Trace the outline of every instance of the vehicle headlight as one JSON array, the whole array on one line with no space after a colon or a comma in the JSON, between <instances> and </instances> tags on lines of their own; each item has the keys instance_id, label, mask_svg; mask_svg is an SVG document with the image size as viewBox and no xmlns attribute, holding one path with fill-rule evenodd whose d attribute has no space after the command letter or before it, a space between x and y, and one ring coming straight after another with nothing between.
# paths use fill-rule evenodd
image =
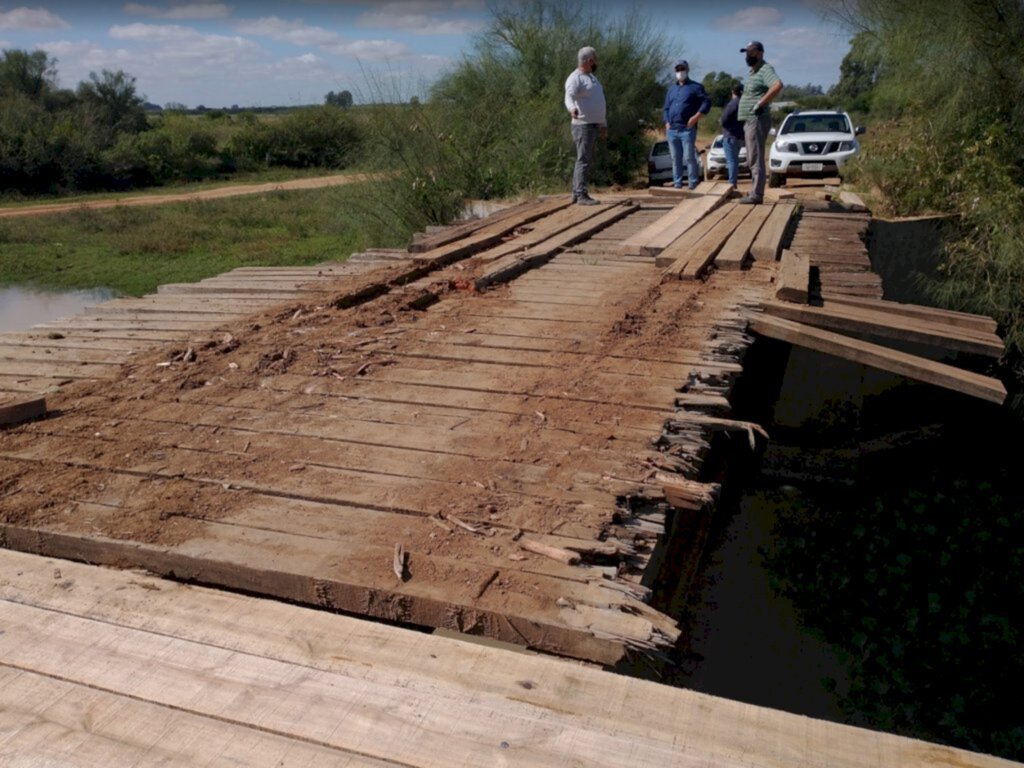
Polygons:
<instances>
[{"instance_id":1,"label":"vehicle headlight","mask_svg":"<svg viewBox=\"0 0 1024 768\"><path fill-rule=\"evenodd\" d=\"M851 141L844 141L839 143L839 151L850 151L855 149L855 142Z\"/></svg>"},{"instance_id":2,"label":"vehicle headlight","mask_svg":"<svg viewBox=\"0 0 1024 768\"><path fill-rule=\"evenodd\" d=\"M784 141L780 141L776 143L776 147L779 151L784 152L793 152L797 151L797 145L794 143Z\"/></svg>"}]
</instances>

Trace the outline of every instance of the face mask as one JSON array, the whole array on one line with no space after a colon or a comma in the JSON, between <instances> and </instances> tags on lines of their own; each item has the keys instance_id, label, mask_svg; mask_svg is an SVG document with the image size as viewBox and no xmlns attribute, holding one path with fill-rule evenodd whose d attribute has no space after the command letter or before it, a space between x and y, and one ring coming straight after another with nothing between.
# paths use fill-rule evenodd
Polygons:
<instances>
[{"instance_id":1,"label":"face mask","mask_svg":"<svg viewBox=\"0 0 1024 768\"><path fill-rule=\"evenodd\" d=\"M678 71L675 73L677 81L681 83L687 79L688 75L688 71Z\"/></svg>"},{"instance_id":2,"label":"face mask","mask_svg":"<svg viewBox=\"0 0 1024 768\"><path fill-rule=\"evenodd\" d=\"M596 73L598 67L597 63L592 64L591 73Z\"/></svg>"},{"instance_id":3,"label":"face mask","mask_svg":"<svg viewBox=\"0 0 1024 768\"><path fill-rule=\"evenodd\" d=\"M757 57L750 55L746 55L745 60L746 64L751 67L755 66L759 61Z\"/></svg>"}]
</instances>

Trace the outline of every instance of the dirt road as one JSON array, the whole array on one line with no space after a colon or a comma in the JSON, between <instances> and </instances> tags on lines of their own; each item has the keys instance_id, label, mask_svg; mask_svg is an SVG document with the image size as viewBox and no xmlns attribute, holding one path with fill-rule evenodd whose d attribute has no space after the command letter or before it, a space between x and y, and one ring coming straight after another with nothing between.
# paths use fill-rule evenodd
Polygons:
<instances>
[{"instance_id":1,"label":"dirt road","mask_svg":"<svg viewBox=\"0 0 1024 768\"><path fill-rule=\"evenodd\" d=\"M138 195L97 200L85 200L63 203L52 203L5 209L0 209L0 218L49 215L84 209L108 209L120 206L147 206L186 201L211 200L243 195L257 194L277 191L311 189L362 182L374 178L373 174L344 174L249 185L232 185L193 192L157 195Z\"/></svg>"}]
</instances>

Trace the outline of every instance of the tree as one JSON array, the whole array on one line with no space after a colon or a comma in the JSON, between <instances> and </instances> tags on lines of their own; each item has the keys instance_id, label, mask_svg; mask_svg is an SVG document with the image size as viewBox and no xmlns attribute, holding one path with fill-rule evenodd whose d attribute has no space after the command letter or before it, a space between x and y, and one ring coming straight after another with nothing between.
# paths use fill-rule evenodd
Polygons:
<instances>
[{"instance_id":1,"label":"tree","mask_svg":"<svg viewBox=\"0 0 1024 768\"><path fill-rule=\"evenodd\" d=\"M344 90L337 93L330 91L325 97L325 104L339 107L345 109L350 108L353 104L353 96L348 90Z\"/></svg>"},{"instance_id":2,"label":"tree","mask_svg":"<svg viewBox=\"0 0 1024 768\"><path fill-rule=\"evenodd\" d=\"M844 108L851 111L870 111L871 96L881 74L881 54L876 36L868 31L861 31L851 40L850 49L841 63L839 81L829 92L829 96Z\"/></svg>"},{"instance_id":3,"label":"tree","mask_svg":"<svg viewBox=\"0 0 1024 768\"><path fill-rule=\"evenodd\" d=\"M119 133L134 133L144 130L147 126L147 120L143 106L144 100L137 95L135 86L136 78L121 71L103 70L101 74L90 73L89 80L81 82L78 89L79 98L92 117L113 136Z\"/></svg>"},{"instance_id":4,"label":"tree","mask_svg":"<svg viewBox=\"0 0 1024 768\"><path fill-rule=\"evenodd\" d=\"M716 72L712 71L704 76L702 83L714 106L723 106L728 103L734 85L743 81L725 72Z\"/></svg>"},{"instance_id":5,"label":"tree","mask_svg":"<svg viewBox=\"0 0 1024 768\"><path fill-rule=\"evenodd\" d=\"M44 51L38 50L31 53L16 49L6 49L0 58L0 95L8 97L12 94L19 93L37 101L42 99L46 94L56 89L56 60L51 59Z\"/></svg>"}]
</instances>

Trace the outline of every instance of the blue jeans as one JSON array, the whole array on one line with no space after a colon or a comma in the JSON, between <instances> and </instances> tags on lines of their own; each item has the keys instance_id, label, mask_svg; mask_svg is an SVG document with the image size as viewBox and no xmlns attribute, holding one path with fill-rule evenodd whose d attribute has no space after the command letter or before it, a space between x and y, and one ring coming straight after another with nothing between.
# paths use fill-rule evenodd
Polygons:
<instances>
[{"instance_id":1,"label":"blue jeans","mask_svg":"<svg viewBox=\"0 0 1024 768\"><path fill-rule=\"evenodd\" d=\"M673 183L675 188L682 188L684 180L688 182L689 188L694 188L700 180L695 143L697 127L680 129L668 129L666 135L672 159L673 169ZM687 172L684 176L683 167L684 162L686 166Z\"/></svg>"},{"instance_id":2,"label":"blue jeans","mask_svg":"<svg viewBox=\"0 0 1024 768\"><path fill-rule=\"evenodd\" d=\"M739 160L739 153L742 140L728 135L723 136L723 148L727 164L728 182L735 186L738 180Z\"/></svg>"}]
</instances>

